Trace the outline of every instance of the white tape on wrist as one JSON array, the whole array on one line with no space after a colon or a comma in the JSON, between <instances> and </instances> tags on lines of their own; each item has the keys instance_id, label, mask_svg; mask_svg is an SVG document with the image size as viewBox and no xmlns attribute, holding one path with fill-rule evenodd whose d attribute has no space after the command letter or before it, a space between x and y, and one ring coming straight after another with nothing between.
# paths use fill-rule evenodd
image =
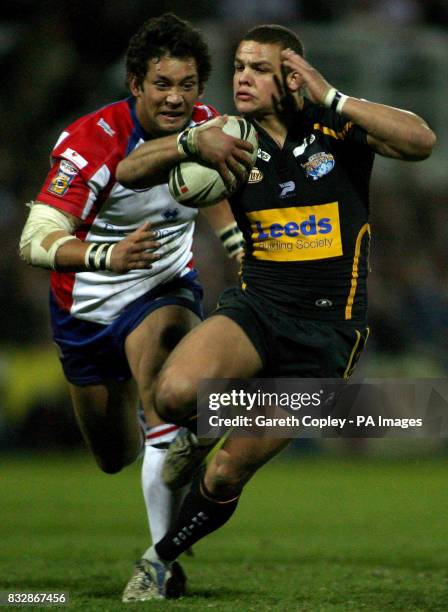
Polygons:
<instances>
[{"instance_id":1,"label":"white tape on wrist","mask_svg":"<svg viewBox=\"0 0 448 612\"><path fill-rule=\"evenodd\" d=\"M337 90L333 87L331 87L328 91L325 98L324 102L324 106L328 108L331 108L334 99L337 93Z\"/></svg>"},{"instance_id":2,"label":"white tape on wrist","mask_svg":"<svg viewBox=\"0 0 448 612\"><path fill-rule=\"evenodd\" d=\"M189 148L188 140L188 136L191 128L187 128L180 133L177 138L177 148L180 155L185 159L191 157L192 153Z\"/></svg>"},{"instance_id":3,"label":"white tape on wrist","mask_svg":"<svg viewBox=\"0 0 448 612\"><path fill-rule=\"evenodd\" d=\"M244 250L245 243L243 235L235 222L234 222L216 231L216 235L219 237L222 242L224 247L227 251L229 257L232 258L236 256L239 253Z\"/></svg>"},{"instance_id":4,"label":"white tape on wrist","mask_svg":"<svg viewBox=\"0 0 448 612\"><path fill-rule=\"evenodd\" d=\"M90 271L103 270L110 270L112 252L116 244L104 243L91 243L86 250L84 258L85 267Z\"/></svg>"},{"instance_id":5,"label":"white tape on wrist","mask_svg":"<svg viewBox=\"0 0 448 612\"><path fill-rule=\"evenodd\" d=\"M106 256L105 263L106 270L111 270L111 261L112 253L115 247L115 244L108 249Z\"/></svg>"},{"instance_id":6,"label":"white tape on wrist","mask_svg":"<svg viewBox=\"0 0 448 612\"><path fill-rule=\"evenodd\" d=\"M346 101L349 97L332 87L327 93L324 102L324 106L333 110L339 114L341 114Z\"/></svg>"},{"instance_id":7,"label":"white tape on wrist","mask_svg":"<svg viewBox=\"0 0 448 612\"><path fill-rule=\"evenodd\" d=\"M344 106L348 98L348 96L341 94L336 106L336 109L335 109L338 114L341 114Z\"/></svg>"}]
</instances>

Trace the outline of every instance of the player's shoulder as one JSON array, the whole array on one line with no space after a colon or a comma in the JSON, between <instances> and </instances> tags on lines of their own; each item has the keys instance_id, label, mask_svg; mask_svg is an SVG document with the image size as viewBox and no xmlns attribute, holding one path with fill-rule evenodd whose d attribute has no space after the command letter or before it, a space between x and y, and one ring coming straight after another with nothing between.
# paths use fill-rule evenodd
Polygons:
<instances>
[{"instance_id":1,"label":"player's shoulder","mask_svg":"<svg viewBox=\"0 0 448 612\"><path fill-rule=\"evenodd\" d=\"M128 100L121 100L104 106L77 119L64 130L70 134L86 131L92 131L91 137L106 137L113 138L124 130L132 129L132 118Z\"/></svg>"},{"instance_id":2,"label":"player's shoulder","mask_svg":"<svg viewBox=\"0 0 448 612\"><path fill-rule=\"evenodd\" d=\"M196 102L194 105L192 115L192 121L196 123L201 123L209 120L219 115L219 113L213 106L204 103Z\"/></svg>"},{"instance_id":3,"label":"player's shoulder","mask_svg":"<svg viewBox=\"0 0 448 612\"><path fill-rule=\"evenodd\" d=\"M60 157L67 159L73 163L81 171L89 164L93 167L102 162L119 156L121 149L125 150L127 142L133 128L133 122L128 102L126 99L105 106L81 117L69 125L60 135L53 149L52 155L54 159Z\"/></svg>"}]
</instances>

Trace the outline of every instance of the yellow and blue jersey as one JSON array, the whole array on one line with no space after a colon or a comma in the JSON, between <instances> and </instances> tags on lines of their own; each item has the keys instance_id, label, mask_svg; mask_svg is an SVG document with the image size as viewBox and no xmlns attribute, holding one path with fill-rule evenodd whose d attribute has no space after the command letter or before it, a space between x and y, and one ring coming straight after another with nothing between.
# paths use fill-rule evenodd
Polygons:
<instances>
[{"instance_id":1,"label":"yellow and blue jersey","mask_svg":"<svg viewBox=\"0 0 448 612\"><path fill-rule=\"evenodd\" d=\"M241 276L243 290L267 299L283 310L307 318L332 321L362 321L366 319L367 297L366 288L370 234L369 219L369 185L374 155L366 140L366 132L332 111L306 101L297 118L297 124L290 128L282 150L259 125L255 124L259 138L258 158L246 185L230 199L234 214L244 235L247 246Z\"/></svg>"}]
</instances>

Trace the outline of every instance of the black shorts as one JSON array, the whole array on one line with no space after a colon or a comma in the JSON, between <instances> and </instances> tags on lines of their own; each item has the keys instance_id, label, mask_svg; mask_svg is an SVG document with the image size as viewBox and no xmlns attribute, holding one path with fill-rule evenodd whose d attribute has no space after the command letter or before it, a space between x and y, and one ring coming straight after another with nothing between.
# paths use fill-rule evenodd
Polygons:
<instances>
[{"instance_id":1,"label":"black shorts","mask_svg":"<svg viewBox=\"0 0 448 612\"><path fill-rule=\"evenodd\" d=\"M357 323L350 321L322 322L298 317L280 310L264 299L235 287L225 290L220 297L217 308L213 313L226 316L236 322L244 331L258 352L263 363L263 375L272 377L319 378L349 378L367 341L369 329L364 323Z\"/></svg>"}]
</instances>

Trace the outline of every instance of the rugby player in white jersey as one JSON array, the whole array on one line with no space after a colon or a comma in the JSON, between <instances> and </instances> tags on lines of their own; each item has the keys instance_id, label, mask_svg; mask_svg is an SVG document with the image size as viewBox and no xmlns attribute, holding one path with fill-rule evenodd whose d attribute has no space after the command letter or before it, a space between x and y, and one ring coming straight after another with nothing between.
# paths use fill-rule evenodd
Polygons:
<instances>
[{"instance_id":1,"label":"rugby player in white jersey","mask_svg":"<svg viewBox=\"0 0 448 612\"><path fill-rule=\"evenodd\" d=\"M60 357L81 431L101 470L114 474L138 458L145 439L136 415L139 401L143 407L148 425L142 479L152 539L158 542L174 521L183 494L171 493L161 481L160 473L166 448L178 427L162 422L153 409L153 380L171 350L189 330L201 321L201 291L192 262L192 240L196 210L179 205L169 194L167 183L168 171L187 155L177 136L187 125L194 140L197 157L215 167L227 182L230 170L242 180L241 164L250 165L245 153L251 145L222 133L223 118L207 122L218 114L212 107L198 102L211 69L209 52L198 30L171 14L147 21L131 39L126 58L127 79L132 97L109 105L79 119L62 132L51 154L51 169L35 201L30 204L30 213L21 237L20 252L26 263L51 270L50 304L53 336L60 350ZM118 165L131 152L141 148L152 173L143 190L130 190L120 183ZM146 600L147 585L144 554L124 592L123 601ZM227 202L208 210L207 217L218 235L235 223ZM173 568L164 596L173 597L184 594L186 579L178 563ZM237 246L234 233L227 249L234 254Z\"/></svg>"}]
</instances>

